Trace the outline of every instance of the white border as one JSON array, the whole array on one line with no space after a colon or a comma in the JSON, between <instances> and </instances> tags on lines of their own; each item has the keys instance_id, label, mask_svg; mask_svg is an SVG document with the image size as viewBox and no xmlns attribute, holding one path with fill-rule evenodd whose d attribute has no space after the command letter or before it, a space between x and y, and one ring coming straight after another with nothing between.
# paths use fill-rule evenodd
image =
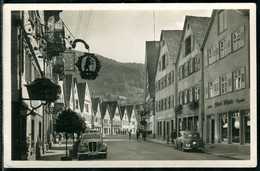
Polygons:
<instances>
[{"instance_id":1,"label":"white border","mask_svg":"<svg viewBox=\"0 0 260 171\"><path fill-rule=\"evenodd\" d=\"M9 168L19 167L20 168L33 168L37 167L48 168L83 168L81 167L96 168L112 167L115 168L130 167L135 168L146 167L158 167L162 168L171 167L237 167L256 167L257 163L257 152L256 148L257 136L257 121L256 114L257 116L256 79L257 81L256 72L256 5L252 3L223 3L191 4L172 3L164 4L41 4L4 4L3 9L3 53L3 107L3 114L4 155L4 167ZM124 161L119 160L117 161L89 161L85 162L81 161L11 161L11 95L11 62L10 58L11 54L11 31L11 11L14 10L87 10L96 10L185 10L189 9L193 10L214 9L250 9L250 87L250 102L251 124L251 137L250 160L227 160L223 161L217 160L200 160L202 161L194 160L164 160Z\"/></svg>"}]
</instances>

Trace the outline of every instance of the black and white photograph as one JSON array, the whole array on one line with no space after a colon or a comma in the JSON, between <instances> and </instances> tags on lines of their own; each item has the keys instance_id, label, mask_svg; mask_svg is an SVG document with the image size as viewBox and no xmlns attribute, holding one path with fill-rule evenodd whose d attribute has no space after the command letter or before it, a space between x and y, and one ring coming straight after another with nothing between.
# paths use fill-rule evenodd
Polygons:
<instances>
[{"instance_id":1,"label":"black and white photograph","mask_svg":"<svg viewBox=\"0 0 260 171\"><path fill-rule=\"evenodd\" d=\"M3 109L4 168L50 168L55 167L67 168L144 167L256 167L257 163L256 76L256 5L251 3L230 3L192 4L171 3L167 4L4 4L3 9Z\"/></svg>"}]
</instances>

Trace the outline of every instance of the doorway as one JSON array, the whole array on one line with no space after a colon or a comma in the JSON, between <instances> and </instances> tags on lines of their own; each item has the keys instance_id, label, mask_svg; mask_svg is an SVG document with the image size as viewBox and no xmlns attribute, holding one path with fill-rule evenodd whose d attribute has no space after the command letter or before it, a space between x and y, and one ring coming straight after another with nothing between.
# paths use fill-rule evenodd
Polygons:
<instances>
[{"instance_id":1,"label":"doorway","mask_svg":"<svg viewBox=\"0 0 260 171\"><path fill-rule=\"evenodd\" d=\"M211 119L211 143L214 144L215 130L215 123L214 119Z\"/></svg>"}]
</instances>

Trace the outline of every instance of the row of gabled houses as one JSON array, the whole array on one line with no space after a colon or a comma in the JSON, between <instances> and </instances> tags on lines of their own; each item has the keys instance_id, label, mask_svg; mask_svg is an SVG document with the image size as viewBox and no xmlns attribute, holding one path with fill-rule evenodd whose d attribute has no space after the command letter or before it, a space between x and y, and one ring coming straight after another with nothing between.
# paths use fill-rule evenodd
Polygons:
<instances>
[{"instance_id":1,"label":"row of gabled houses","mask_svg":"<svg viewBox=\"0 0 260 171\"><path fill-rule=\"evenodd\" d=\"M186 16L182 30L161 30L160 41L146 41L146 60L145 64L146 68L145 103L145 111L149 116L147 129L152 131L155 138L165 139L170 136L173 129L178 131L185 130L195 130L199 132L205 143L250 144L250 63L249 40L249 10L213 10L211 17Z\"/></svg>"},{"instance_id":2,"label":"row of gabled houses","mask_svg":"<svg viewBox=\"0 0 260 171\"><path fill-rule=\"evenodd\" d=\"M93 121L93 128L98 130L104 134L106 135L109 134L125 134L129 131L132 131L133 135L137 130L137 129L141 128L139 123L140 121L140 105L122 105L117 101L103 101L98 98L92 98Z\"/></svg>"}]
</instances>

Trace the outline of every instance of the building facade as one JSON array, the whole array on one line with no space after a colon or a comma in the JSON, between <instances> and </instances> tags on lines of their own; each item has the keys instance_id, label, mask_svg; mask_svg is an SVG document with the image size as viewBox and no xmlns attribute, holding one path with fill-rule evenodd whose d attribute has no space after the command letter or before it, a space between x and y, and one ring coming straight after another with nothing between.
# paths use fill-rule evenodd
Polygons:
<instances>
[{"instance_id":1,"label":"building facade","mask_svg":"<svg viewBox=\"0 0 260 171\"><path fill-rule=\"evenodd\" d=\"M237 143L241 144L250 143L250 71L249 34L249 10L214 10L212 14L210 25L207 32L207 35L204 40L203 50L204 52L204 79L205 103L204 107L205 115L204 140L208 143Z\"/></svg>"},{"instance_id":2,"label":"building facade","mask_svg":"<svg viewBox=\"0 0 260 171\"><path fill-rule=\"evenodd\" d=\"M178 94L178 104L176 107L175 111L177 114L177 131L184 130L195 130L199 132L202 137L203 135L203 109L204 109L200 91L201 89L203 79L201 62L202 58L201 45L209 23L210 19L211 18L205 17L186 16L182 33L182 36L180 44L178 59L178 73L177 90L176 94Z\"/></svg>"},{"instance_id":3,"label":"building facade","mask_svg":"<svg viewBox=\"0 0 260 171\"><path fill-rule=\"evenodd\" d=\"M175 70L177 58L182 31L178 30L162 30L161 34L160 43L160 48L159 57L155 80L155 101L156 113L155 117L156 123L156 136L164 139L170 136L173 129L176 129L176 117L174 109L176 96L175 93L175 80L176 74Z\"/></svg>"},{"instance_id":4,"label":"building facade","mask_svg":"<svg viewBox=\"0 0 260 171\"><path fill-rule=\"evenodd\" d=\"M62 78L62 74L58 74L54 69L59 53L64 52L65 46L62 39L55 39L56 36L64 34L64 28L58 16L61 11L11 11L11 66L12 70L11 74L12 94L11 98L12 102L12 118L11 122L12 126L12 149L11 160L34 160L47 150L52 143L53 139L52 137L53 131L52 125L53 123L53 104L45 105L39 100L32 99L29 95L25 85L28 85L36 80L44 77L47 78L57 85ZM46 32L46 28L48 28L49 32Z\"/></svg>"},{"instance_id":5,"label":"building facade","mask_svg":"<svg viewBox=\"0 0 260 171\"><path fill-rule=\"evenodd\" d=\"M148 121L147 126L145 126L145 129L153 134L154 138L156 134L156 129L155 123L156 125L155 118L155 79L158 61L159 55L159 51L160 45L159 41L146 41L145 58L145 77L146 79L144 87L144 116L142 116L141 120L145 120Z\"/></svg>"}]
</instances>

